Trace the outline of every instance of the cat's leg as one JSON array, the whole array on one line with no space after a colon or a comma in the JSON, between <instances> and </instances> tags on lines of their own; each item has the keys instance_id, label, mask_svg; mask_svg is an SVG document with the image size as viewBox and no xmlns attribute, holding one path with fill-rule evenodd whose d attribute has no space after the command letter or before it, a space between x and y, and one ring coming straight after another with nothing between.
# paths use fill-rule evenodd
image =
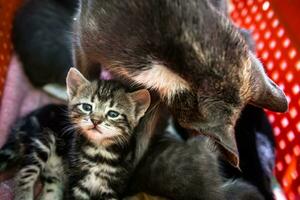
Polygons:
<instances>
[{"instance_id":1,"label":"cat's leg","mask_svg":"<svg viewBox=\"0 0 300 200\"><path fill-rule=\"evenodd\" d=\"M63 199L64 185L62 181L61 181L59 177L55 177L47 176L48 177L44 177L43 180L44 185L43 190L41 195L40 200L61 200Z\"/></svg>"},{"instance_id":2,"label":"cat's leg","mask_svg":"<svg viewBox=\"0 0 300 200\"><path fill-rule=\"evenodd\" d=\"M59 200L63 199L64 185L65 178L64 173L64 168L63 164L62 159L61 157L55 154L55 152L52 152L51 157L48 158L47 164L43 173L43 179L44 187L41 196L40 200Z\"/></svg>"},{"instance_id":3,"label":"cat's leg","mask_svg":"<svg viewBox=\"0 0 300 200\"><path fill-rule=\"evenodd\" d=\"M21 169L18 173L16 177L16 184L15 195L14 200L34 200L34 187L39 177L43 171L47 162L51 152L51 148L54 146L55 140L54 136L52 134L46 135L47 133L42 132L40 138L33 138L28 145L28 150L27 148L25 153L24 158Z\"/></svg>"},{"instance_id":4,"label":"cat's leg","mask_svg":"<svg viewBox=\"0 0 300 200\"><path fill-rule=\"evenodd\" d=\"M18 173L16 177L16 187L15 191L14 200L33 200L34 198L34 186L39 177L39 176L41 172L41 165L35 161L32 162L27 164L23 167L21 169ZM32 159L35 160L35 158Z\"/></svg>"}]
</instances>

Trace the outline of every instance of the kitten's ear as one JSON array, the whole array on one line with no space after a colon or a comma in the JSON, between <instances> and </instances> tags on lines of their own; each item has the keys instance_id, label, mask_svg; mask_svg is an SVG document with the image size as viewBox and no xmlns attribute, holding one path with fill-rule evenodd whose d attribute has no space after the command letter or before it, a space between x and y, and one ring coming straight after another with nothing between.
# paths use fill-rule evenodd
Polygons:
<instances>
[{"instance_id":1,"label":"kitten's ear","mask_svg":"<svg viewBox=\"0 0 300 200\"><path fill-rule=\"evenodd\" d=\"M259 60L253 55L250 52L251 66L251 77L250 81L251 87L251 96L250 103L253 105L271 110L271 111L280 112L286 112L288 109L288 104L287 99L283 91L269 78L265 72L263 67Z\"/></svg>"},{"instance_id":2,"label":"kitten's ear","mask_svg":"<svg viewBox=\"0 0 300 200\"><path fill-rule=\"evenodd\" d=\"M78 87L84 84L88 84L90 83L76 68L72 67L69 71L67 75L66 81L67 89L68 98L71 99L73 98L77 91Z\"/></svg>"},{"instance_id":3,"label":"kitten's ear","mask_svg":"<svg viewBox=\"0 0 300 200\"><path fill-rule=\"evenodd\" d=\"M140 119L145 113L149 107L151 102L151 97L149 91L146 89L142 89L131 93L129 93L130 97L136 102L137 106L137 118Z\"/></svg>"}]
</instances>

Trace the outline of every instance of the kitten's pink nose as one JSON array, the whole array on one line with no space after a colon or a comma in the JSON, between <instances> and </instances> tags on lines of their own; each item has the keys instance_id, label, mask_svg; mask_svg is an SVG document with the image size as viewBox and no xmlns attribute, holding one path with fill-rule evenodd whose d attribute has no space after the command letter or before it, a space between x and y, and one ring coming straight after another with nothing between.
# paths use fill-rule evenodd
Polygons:
<instances>
[{"instance_id":1,"label":"kitten's pink nose","mask_svg":"<svg viewBox=\"0 0 300 200\"><path fill-rule=\"evenodd\" d=\"M102 122L100 119L91 119L91 120L94 125L95 126L96 126Z\"/></svg>"}]
</instances>

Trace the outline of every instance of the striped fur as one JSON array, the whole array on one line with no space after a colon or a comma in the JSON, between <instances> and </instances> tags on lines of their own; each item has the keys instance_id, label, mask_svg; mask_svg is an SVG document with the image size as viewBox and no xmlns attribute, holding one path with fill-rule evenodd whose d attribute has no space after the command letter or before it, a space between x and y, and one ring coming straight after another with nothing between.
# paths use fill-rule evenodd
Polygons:
<instances>
[{"instance_id":1,"label":"striped fur","mask_svg":"<svg viewBox=\"0 0 300 200\"><path fill-rule=\"evenodd\" d=\"M86 84L81 82L79 87L75 88L79 91L73 91L74 96L70 97L69 106L55 105L50 105L35 111L17 122L13 129L7 142L0 151L0 169L4 170L13 165L19 163L20 170L16 176L17 185L15 195L15 200L29 200L34 198L34 185L40 177L44 185L41 200L64 199L90 199L107 200L120 199L130 175L134 150L132 143L135 137L133 131L148 107L150 102L149 93L145 90L140 90L132 93L126 92L123 87L114 82L94 82ZM87 103L92 109L87 112ZM109 114L112 110L116 113ZM73 87L69 83L68 87Z\"/></svg>"}]
</instances>

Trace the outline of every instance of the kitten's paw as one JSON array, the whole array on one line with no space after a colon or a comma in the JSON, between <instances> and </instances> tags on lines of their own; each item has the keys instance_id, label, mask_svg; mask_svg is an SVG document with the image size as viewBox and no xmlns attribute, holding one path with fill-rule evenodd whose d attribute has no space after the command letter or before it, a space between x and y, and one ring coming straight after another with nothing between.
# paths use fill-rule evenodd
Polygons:
<instances>
[{"instance_id":1,"label":"kitten's paw","mask_svg":"<svg viewBox=\"0 0 300 200\"><path fill-rule=\"evenodd\" d=\"M63 198L63 193L64 189L63 184L58 178L54 177L46 177L44 183L44 187L41 195L40 200L62 200Z\"/></svg>"}]
</instances>

